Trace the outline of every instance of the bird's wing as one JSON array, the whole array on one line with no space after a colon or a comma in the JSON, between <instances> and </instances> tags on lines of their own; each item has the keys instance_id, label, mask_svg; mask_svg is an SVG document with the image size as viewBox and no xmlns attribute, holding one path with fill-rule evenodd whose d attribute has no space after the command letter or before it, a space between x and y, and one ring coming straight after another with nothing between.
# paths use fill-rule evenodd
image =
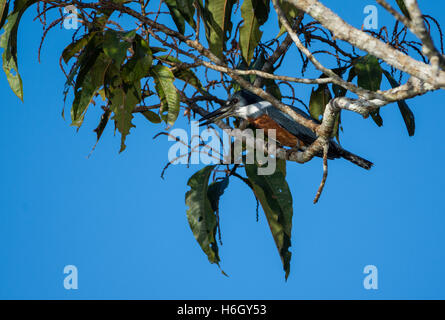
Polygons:
<instances>
[{"instance_id":1,"label":"bird's wing","mask_svg":"<svg viewBox=\"0 0 445 320\"><path fill-rule=\"evenodd\" d=\"M280 125L284 129L292 134L306 144L310 144L314 142L317 138L315 133L310 129L300 124L291 118L290 116L276 108L271 105L264 110L278 125ZM308 119L314 120L308 115L303 111L295 107L289 106L297 113Z\"/></svg>"},{"instance_id":2,"label":"bird's wing","mask_svg":"<svg viewBox=\"0 0 445 320\"><path fill-rule=\"evenodd\" d=\"M305 144L308 145L312 144L317 138L316 134L310 129L300 124L291 118L289 115L270 105L264 110L276 123L289 132L295 136ZM330 142L328 154L328 159L334 159L342 156L342 148L336 143L331 139ZM296 107L289 106L297 113L304 117L313 121L317 123L321 123L318 120L314 119L309 115L302 110ZM320 152L317 156L323 156Z\"/></svg>"}]
</instances>

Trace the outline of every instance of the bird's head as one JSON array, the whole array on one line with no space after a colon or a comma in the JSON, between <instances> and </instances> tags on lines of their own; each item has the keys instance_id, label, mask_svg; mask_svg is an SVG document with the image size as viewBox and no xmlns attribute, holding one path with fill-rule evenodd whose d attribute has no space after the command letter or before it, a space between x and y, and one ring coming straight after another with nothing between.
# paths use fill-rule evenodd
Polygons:
<instances>
[{"instance_id":1,"label":"bird's head","mask_svg":"<svg viewBox=\"0 0 445 320\"><path fill-rule=\"evenodd\" d=\"M246 90L240 90L232 95L227 101L225 105L218 109L204 116L200 120L200 127L214 122L220 120L233 116L237 116L239 113L238 111L245 106L259 102L262 100L260 97Z\"/></svg>"}]
</instances>

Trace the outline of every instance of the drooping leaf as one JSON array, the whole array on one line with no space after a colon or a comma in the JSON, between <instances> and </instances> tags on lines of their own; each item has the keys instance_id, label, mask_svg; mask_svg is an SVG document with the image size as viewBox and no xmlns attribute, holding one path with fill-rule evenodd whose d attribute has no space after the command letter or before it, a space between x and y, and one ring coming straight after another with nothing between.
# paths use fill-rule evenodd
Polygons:
<instances>
[{"instance_id":1,"label":"drooping leaf","mask_svg":"<svg viewBox=\"0 0 445 320\"><path fill-rule=\"evenodd\" d=\"M90 154L94 151L99 141L102 134L108 123L111 113L110 109L106 109L102 115L99 123L97 127L93 130L96 134L97 137L96 142L92 149Z\"/></svg>"},{"instance_id":2,"label":"drooping leaf","mask_svg":"<svg viewBox=\"0 0 445 320\"><path fill-rule=\"evenodd\" d=\"M236 3L236 0L206 0L203 8L201 1L200 4L200 8L204 22L206 37L211 52L220 58L223 58L223 52L227 39L229 39L232 28L231 18L233 5Z\"/></svg>"},{"instance_id":3,"label":"drooping leaf","mask_svg":"<svg viewBox=\"0 0 445 320\"><path fill-rule=\"evenodd\" d=\"M118 65L114 64L109 67L109 68L106 74L104 86L106 95L110 103L110 107L114 115L112 119L114 120L117 129L121 135L121 147L119 152L124 151L126 147L125 142L127 136L130 132L131 127L135 127L132 123L133 115L133 111L138 103L141 101L141 85L139 80L135 81L133 84L125 83L121 77L120 69Z\"/></svg>"},{"instance_id":4,"label":"drooping leaf","mask_svg":"<svg viewBox=\"0 0 445 320\"><path fill-rule=\"evenodd\" d=\"M415 118L413 113L409 107L408 106L405 100L399 100L401 101L397 101L398 106L405 123L409 136L413 136L415 132ZM394 88L399 86L398 82L394 79L388 71L384 70L383 69L383 73L386 77L390 83L390 85Z\"/></svg>"},{"instance_id":5,"label":"drooping leaf","mask_svg":"<svg viewBox=\"0 0 445 320\"><path fill-rule=\"evenodd\" d=\"M159 115L152 111L148 110L143 112L142 111L142 115L149 121L153 123L161 123L161 117L160 119Z\"/></svg>"},{"instance_id":6,"label":"drooping leaf","mask_svg":"<svg viewBox=\"0 0 445 320\"><path fill-rule=\"evenodd\" d=\"M246 174L252 186L256 197L259 201L264 211L282 262L285 273L286 280L290 271L291 252L289 250L291 243L292 217L293 216L292 197L291 193L285 178L285 174L280 170L280 166L277 166L277 170L271 175L258 175L257 171L258 166L254 164L247 164L245 167Z\"/></svg>"},{"instance_id":7,"label":"drooping leaf","mask_svg":"<svg viewBox=\"0 0 445 320\"><path fill-rule=\"evenodd\" d=\"M104 35L103 49L106 55L113 59L116 64L120 66L123 62L127 56L127 52L131 45L135 36L135 32L134 30L127 32L121 32L110 29L108 29Z\"/></svg>"},{"instance_id":8,"label":"drooping leaf","mask_svg":"<svg viewBox=\"0 0 445 320\"><path fill-rule=\"evenodd\" d=\"M375 111L370 112L370 114L375 123L380 127L383 126L383 120L380 114L380 109L378 109Z\"/></svg>"},{"instance_id":9,"label":"drooping leaf","mask_svg":"<svg viewBox=\"0 0 445 320\"><path fill-rule=\"evenodd\" d=\"M62 53L62 57L65 63L68 63L71 58L76 54L80 52L95 35L98 32L92 32L75 41L70 44L66 47Z\"/></svg>"},{"instance_id":10,"label":"drooping leaf","mask_svg":"<svg viewBox=\"0 0 445 320\"><path fill-rule=\"evenodd\" d=\"M125 90L125 99L124 104L119 111L114 111L115 114L113 118L117 123L117 127L120 132L122 136L121 141L121 146L120 153L125 149L125 142L126 136L130 133L130 129L135 126L132 124L133 114L132 112L141 99L141 89L140 82L136 81L133 86L131 86Z\"/></svg>"},{"instance_id":11,"label":"drooping leaf","mask_svg":"<svg viewBox=\"0 0 445 320\"><path fill-rule=\"evenodd\" d=\"M210 175L215 166L207 166L192 175L187 184L191 189L185 194L185 202L188 207L187 216L189 224L195 238L206 255L207 255L209 262L219 264L220 260L218 253L218 246L216 241L217 221L210 201L208 197L208 183Z\"/></svg>"},{"instance_id":12,"label":"drooping leaf","mask_svg":"<svg viewBox=\"0 0 445 320\"><path fill-rule=\"evenodd\" d=\"M178 4L178 9L182 14L182 15L187 23L193 28L195 28L196 24L194 20L195 8L194 4L195 0L175 0Z\"/></svg>"},{"instance_id":13,"label":"drooping leaf","mask_svg":"<svg viewBox=\"0 0 445 320\"><path fill-rule=\"evenodd\" d=\"M167 49L161 47L151 46L150 45L150 49L152 53L152 54L156 54L160 52L167 52Z\"/></svg>"},{"instance_id":14,"label":"drooping leaf","mask_svg":"<svg viewBox=\"0 0 445 320\"><path fill-rule=\"evenodd\" d=\"M178 30L181 34L184 34L185 30L185 20L180 10L179 9L179 3L175 0L164 0L164 1L168 7L172 18Z\"/></svg>"},{"instance_id":15,"label":"drooping leaf","mask_svg":"<svg viewBox=\"0 0 445 320\"><path fill-rule=\"evenodd\" d=\"M376 57L369 54L365 56L358 59L354 65L354 69L357 76L358 85L363 88L372 91L376 91L380 89L383 71ZM371 116L374 121L379 127L383 125L383 120L379 112L380 109L376 109L378 110L372 112Z\"/></svg>"},{"instance_id":16,"label":"drooping leaf","mask_svg":"<svg viewBox=\"0 0 445 320\"><path fill-rule=\"evenodd\" d=\"M165 66L161 65L156 65L151 68L150 72L154 79L155 83L155 87L161 102L160 112L162 116L166 111L167 114L165 118L166 122L170 125L173 125L177 118L179 114L179 95L173 83L175 78L173 74L170 69Z\"/></svg>"},{"instance_id":17,"label":"drooping leaf","mask_svg":"<svg viewBox=\"0 0 445 320\"><path fill-rule=\"evenodd\" d=\"M71 110L72 126L80 127L83 121L84 114L88 106L92 101L96 92L97 92L99 88L103 86L105 74L109 65L111 64L111 60L104 54L99 52L92 54L91 59L88 64L82 65L76 80L75 91L75 96Z\"/></svg>"},{"instance_id":18,"label":"drooping leaf","mask_svg":"<svg viewBox=\"0 0 445 320\"><path fill-rule=\"evenodd\" d=\"M322 84L315 90L312 89L309 105L309 110L310 114L313 118L317 120L321 120L323 116L326 106L332 98L332 96L328 86L326 84ZM332 137L336 137L338 141L339 139L340 113L339 112L335 120L333 130Z\"/></svg>"},{"instance_id":19,"label":"drooping leaf","mask_svg":"<svg viewBox=\"0 0 445 320\"><path fill-rule=\"evenodd\" d=\"M218 210L220 197L222 196L229 183L229 177L225 177L225 178L219 181L212 182L208 187L208 191L207 194L210 201L213 212L217 212Z\"/></svg>"},{"instance_id":20,"label":"drooping leaf","mask_svg":"<svg viewBox=\"0 0 445 320\"><path fill-rule=\"evenodd\" d=\"M380 89L381 82L382 78L382 69L376 57L369 54L357 60L358 61L354 64L355 72L358 78L358 85L363 88L372 91L376 91Z\"/></svg>"},{"instance_id":21,"label":"drooping leaf","mask_svg":"<svg viewBox=\"0 0 445 320\"><path fill-rule=\"evenodd\" d=\"M399 83L395 80L391 74L391 73L386 70L382 69L382 71L385 76L390 84L392 88L398 87L399 85Z\"/></svg>"},{"instance_id":22,"label":"drooping leaf","mask_svg":"<svg viewBox=\"0 0 445 320\"><path fill-rule=\"evenodd\" d=\"M406 7L405 2L404 4L404 0L396 0L397 3L400 9L405 16L409 19L411 19L409 12Z\"/></svg>"},{"instance_id":23,"label":"drooping leaf","mask_svg":"<svg viewBox=\"0 0 445 320\"><path fill-rule=\"evenodd\" d=\"M335 97L341 97L346 95L347 90L340 86L334 83L333 85L332 83L332 92L333 92Z\"/></svg>"},{"instance_id":24,"label":"drooping leaf","mask_svg":"<svg viewBox=\"0 0 445 320\"><path fill-rule=\"evenodd\" d=\"M320 120L320 116L322 116L325 110L326 106L331 99L332 97L329 89L327 85L322 84L321 86L320 84L316 90L312 90L309 105L309 110L310 114L314 119L319 120Z\"/></svg>"},{"instance_id":25,"label":"drooping leaf","mask_svg":"<svg viewBox=\"0 0 445 320\"><path fill-rule=\"evenodd\" d=\"M347 91L348 90L336 84L332 84L332 90L334 94L335 97L342 97L346 95ZM356 76L355 70L353 66L352 68L349 69L349 71L347 81L348 82L352 82L352 81Z\"/></svg>"},{"instance_id":26,"label":"drooping leaf","mask_svg":"<svg viewBox=\"0 0 445 320\"><path fill-rule=\"evenodd\" d=\"M126 58L128 49L134 41L136 35L134 30L127 32L114 31L110 29L103 33L93 32L66 48L62 56L66 62L78 51L82 51L67 81L68 86L78 71L74 91L75 96L71 112L73 122L72 125L79 127L83 121L84 115L88 107L96 93L104 84L105 74L109 66L113 63L117 73L120 73L120 68L122 63ZM145 64L139 64L133 72L143 72ZM136 80L128 76L127 72L122 73L127 76L129 84ZM134 57L141 59L140 52L136 51ZM146 62L151 66L151 55ZM65 95L69 92L66 88ZM134 48L139 48L136 44ZM131 71L130 75L135 74ZM148 70L149 66L144 69ZM82 50L83 45L85 48Z\"/></svg>"},{"instance_id":27,"label":"drooping leaf","mask_svg":"<svg viewBox=\"0 0 445 320\"><path fill-rule=\"evenodd\" d=\"M4 27L4 31L0 39L0 48L4 49L2 57L3 61L3 69L6 75L9 84L14 93L23 101L23 84L18 70L17 59L17 34L20 20L27 8L36 2L36 0L16 0L14 3L14 8L11 14L6 17L7 21ZM5 10L7 6L3 6L3 10ZM7 10L3 12L7 12Z\"/></svg>"},{"instance_id":28,"label":"drooping leaf","mask_svg":"<svg viewBox=\"0 0 445 320\"><path fill-rule=\"evenodd\" d=\"M0 43L0 47L4 49L3 56L3 69L7 77L8 82L11 88L16 95L23 101L23 87L21 78L18 72L17 59L16 45L17 38L16 40L17 33L14 34L15 24L19 17L19 12L13 14L8 17L8 21L4 29L5 31L1 38Z\"/></svg>"},{"instance_id":29,"label":"drooping leaf","mask_svg":"<svg viewBox=\"0 0 445 320\"><path fill-rule=\"evenodd\" d=\"M296 18L299 14L300 10L295 7L294 5L289 2L283 0L279 0L279 2L278 2L290 25L292 25L291 21ZM278 19L280 30L277 36L277 38L279 37L286 32L286 31L285 27L281 24L280 20Z\"/></svg>"},{"instance_id":30,"label":"drooping leaf","mask_svg":"<svg viewBox=\"0 0 445 320\"><path fill-rule=\"evenodd\" d=\"M92 23L89 27L90 32L91 31L95 30L99 30L103 31L108 21L114 10L112 9L105 9L105 8L99 11L100 13L96 15L93 19ZM120 0L112 0L115 2L121 3L124 1Z\"/></svg>"},{"instance_id":31,"label":"drooping leaf","mask_svg":"<svg viewBox=\"0 0 445 320\"><path fill-rule=\"evenodd\" d=\"M278 170L282 172L284 176L285 177L286 177L287 171L286 167L287 163L287 161L283 159L277 158L276 161L276 163Z\"/></svg>"},{"instance_id":32,"label":"drooping leaf","mask_svg":"<svg viewBox=\"0 0 445 320\"><path fill-rule=\"evenodd\" d=\"M241 50L242 56L247 64L250 65L254 52L262 37L262 31L259 29L267 20L270 8L269 7L269 0L244 0L241 9L241 14L244 22L240 28L239 43Z\"/></svg>"},{"instance_id":33,"label":"drooping leaf","mask_svg":"<svg viewBox=\"0 0 445 320\"><path fill-rule=\"evenodd\" d=\"M409 136L413 136L415 133L415 118L413 113L409 107L408 106L405 100L402 100L397 102L400 111L405 123Z\"/></svg>"},{"instance_id":34,"label":"drooping leaf","mask_svg":"<svg viewBox=\"0 0 445 320\"><path fill-rule=\"evenodd\" d=\"M102 48L103 38L101 33L93 33L84 48L82 49L69 74L66 81L65 86L63 93L65 102L69 91L72 86L74 89L74 95L79 94L79 91L82 86L85 77L91 69L95 62L97 58L102 52ZM73 105L71 112L73 120L78 119L77 110L83 108ZM78 122L78 126L82 123L81 118ZM67 52L67 60L69 55ZM62 115L65 113L63 111Z\"/></svg>"},{"instance_id":35,"label":"drooping leaf","mask_svg":"<svg viewBox=\"0 0 445 320\"><path fill-rule=\"evenodd\" d=\"M194 72L190 69L180 68L174 68L173 73L174 77L181 80L191 85L200 91L204 89L201 82ZM158 59L162 61L166 61L174 63L178 65L182 63L179 59L170 55L164 55L160 56L157 56Z\"/></svg>"},{"instance_id":36,"label":"drooping leaf","mask_svg":"<svg viewBox=\"0 0 445 320\"><path fill-rule=\"evenodd\" d=\"M196 24L194 20L195 7L193 5L194 0L164 0L164 1L168 7L174 22L178 30L183 35L185 31L185 21L193 28L195 28Z\"/></svg>"},{"instance_id":37,"label":"drooping leaf","mask_svg":"<svg viewBox=\"0 0 445 320\"><path fill-rule=\"evenodd\" d=\"M123 65L122 70L122 77L124 81L128 83L132 83L148 76L152 65L152 53L150 48L147 42L140 36L136 34L133 44L133 49L134 53L132 57Z\"/></svg>"},{"instance_id":38,"label":"drooping leaf","mask_svg":"<svg viewBox=\"0 0 445 320\"><path fill-rule=\"evenodd\" d=\"M127 109L128 104L126 104L126 93L121 86L113 86L109 88L107 96L110 102L110 106L114 114L113 118L112 118L115 122L116 129L120 132L121 136L121 146L119 152L125 151L126 146L125 144L126 136L130 133L130 129L135 126L131 123L133 116L131 110Z\"/></svg>"},{"instance_id":39,"label":"drooping leaf","mask_svg":"<svg viewBox=\"0 0 445 320\"><path fill-rule=\"evenodd\" d=\"M2 28L5 22L8 15L9 9L9 1L5 0L0 0L0 29Z\"/></svg>"},{"instance_id":40,"label":"drooping leaf","mask_svg":"<svg viewBox=\"0 0 445 320\"><path fill-rule=\"evenodd\" d=\"M331 137L333 138L335 137L340 144L340 136L339 134L341 126L341 109L337 115L335 119ZM319 101L317 104L317 97L315 97L315 102L314 111L312 117L316 116L319 117L324 114L326 104L322 105L325 101L321 103ZM334 94L334 97L338 97L345 96L347 91L346 89L334 83L332 86L332 90ZM320 85L317 90L321 90L324 86L326 87L322 95L326 95L325 100L329 101L332 97L331 93L328 86L324 85ZM331 70L340 77L344 77L343 76L347 69L342 67L340 68L335 68ZM350 68L350 69L347 81L351 82L356 75L355 74L354 68ZM328 75L322 74L320 78L328 77L326 76ZM310 110L312 109L310 106ZM312 101L312 94L311 99Z\"/></svg>"},{"instance_id":41,"label":"drooping leaf","mask_svg":"<svg viewBox=\"0 0 445 320\"><path fill-rule=\"evenodd\" d=\"M282 99L282 95L279 87L277 83L272 79L268 79L265 81L266 91L277 99L280 100Z\"/></svg>"}]
</instances>

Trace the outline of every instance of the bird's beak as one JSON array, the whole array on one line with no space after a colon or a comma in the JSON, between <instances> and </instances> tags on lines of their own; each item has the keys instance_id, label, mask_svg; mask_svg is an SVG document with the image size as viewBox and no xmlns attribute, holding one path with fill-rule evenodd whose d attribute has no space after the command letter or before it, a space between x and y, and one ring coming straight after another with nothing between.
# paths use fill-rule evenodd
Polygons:
<instances>
[{"instance_id":1,"label":"bird's beak","mask_svg":"<svg viewBox=\"0 0 445 320\"><path fill-rule=\"evenodd\" d=\"M231 107L230 105L226 105L214 111L209 113L201 118L199 121L200 122L199 126L204 126L219 120L229 117L231 114Z\"/></svg>"}]
</instances>

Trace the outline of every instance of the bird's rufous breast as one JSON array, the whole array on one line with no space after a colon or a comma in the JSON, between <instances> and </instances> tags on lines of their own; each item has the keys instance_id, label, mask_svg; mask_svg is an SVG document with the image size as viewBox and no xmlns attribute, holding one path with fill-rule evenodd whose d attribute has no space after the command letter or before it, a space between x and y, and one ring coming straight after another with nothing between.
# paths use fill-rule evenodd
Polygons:
<instances>
[{"instance_id":1,"label":"bird's rufous breast","mask_svg":"<svg viewBox=\"0 0 445 320\"><path fill-rule=\"evenodd\" d=\"M298 145L303 146L304 144L300 141L293 135L284 129L271 118L268 115L264 114L257 118L248 118L248 121L257 128L262 129L268 134L268 130L274 129L276 134L276 139L281 145L285 146L294 147Z\"/></svg>"}]
</instances>

